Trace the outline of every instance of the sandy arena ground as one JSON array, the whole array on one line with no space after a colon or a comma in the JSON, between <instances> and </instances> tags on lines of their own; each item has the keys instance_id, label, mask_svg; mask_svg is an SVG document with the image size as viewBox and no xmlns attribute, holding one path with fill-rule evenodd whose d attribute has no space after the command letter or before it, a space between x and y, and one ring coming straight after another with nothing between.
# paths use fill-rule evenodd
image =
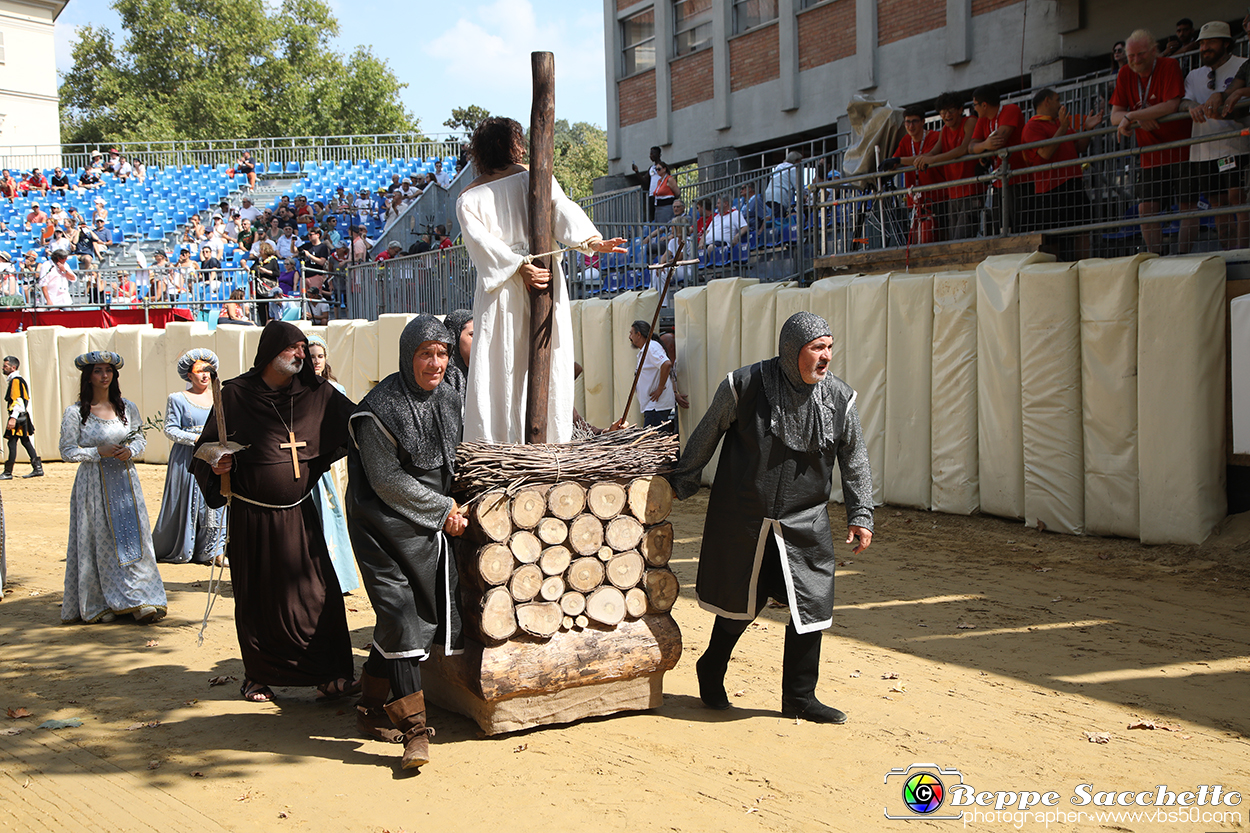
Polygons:
<instances>
[{"instance_id":1,"label":"sandy arena ground","mask_svg":"<svg viewBox=\"0 0 1250 833\"><path fill-rule=\"evenodd\" d=\"M249 831L589 830L770 831L915 829L884 817L883 808L902 813L900 781L885 774L918 761L955 769L978 791L1059 792L1052 830L1250 830L1250 620L1245 595L1250 586L1250 517L1235 517L1204 547L1146 547L1130 542L1039 533L1000 519L955 517L883 507L878 513L876 544L839 568L835 622L825 638L820 694L852 716L847 726L800 725L777 714L785 610L771 609L743 638L726 680L736 709L720 714L700 707L693 668L712 620L691 598L706 493L677 508L674 567L684 586L674 614L683 631L687 653L665 680L665 703L656 710L484 739L469 720L433 708L433 761L417 775L397 770L399 746L356 739L349 704L314 704L312 689L278 689L279 702L257 705L238 698L238 683L209 687L214 675L241 677L229 592L217 602L202 648L196 645L209 570L202 566L162 565L171 614L160 624L62 625L59 617L69 497L75 466L51 463L44 479L4 483L10 593L0 605L0 830ZM1081 782L1098 791L1194 791L1205 783L1244 793L1247 799L1220 818L1147 820L1154 808L1119 808L1140 816L1099 820L1068 802ZM356 655L363 661L373 618L365 595L347 597ZM1013 830L1012 820L965 817L964 822L923 820L924 829ZM151 517L159 510L164 467L139 466ZM81 719L79 728L38 729L45 720ZM1092 743L1086 734L1108 733L1108 743ZM1031 815L1023 829L1044 829ZM1127 728L1146 719L1155 730Z\"/></svg>"}]
</instances>

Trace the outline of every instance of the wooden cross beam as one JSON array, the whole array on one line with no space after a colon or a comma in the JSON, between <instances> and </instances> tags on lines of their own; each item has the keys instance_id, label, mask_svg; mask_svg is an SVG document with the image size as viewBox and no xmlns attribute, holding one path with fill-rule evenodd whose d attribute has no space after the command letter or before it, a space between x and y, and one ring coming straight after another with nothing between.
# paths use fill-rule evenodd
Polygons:
<instances>
[{"instance_id":1,"label":"wooden cross beam","mask_svg":"<svg viewBox=\"0 0 1250 833\"><path fill-rule=\"evenodd\" d=\"M291 454L291 458L294 474L294 479L300 479L301 477L297 449L304 447L308 444L303 441L297 442L293 431L288 428L288 435L289 441L286 443L280 443L280 448L285 449L290 449Z\"/></svg>"}]
</instances>

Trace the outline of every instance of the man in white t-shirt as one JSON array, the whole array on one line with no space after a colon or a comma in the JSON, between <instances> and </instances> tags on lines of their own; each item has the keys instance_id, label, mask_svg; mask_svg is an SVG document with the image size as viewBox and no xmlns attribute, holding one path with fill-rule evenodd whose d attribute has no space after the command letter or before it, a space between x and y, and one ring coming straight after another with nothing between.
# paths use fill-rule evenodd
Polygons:
<instances>
[{"instance_id":1,"label":"man in white t-shirt","mask_svg":"<svg viewBox=\"0 0 1250 833\"><path fill-rule=\"evenodd\" d=\"M715 245L731 245L739 243L747 237L748 231L748 225L738 210L734 209L728 196L721 196L720 201L720 211L713 216L705 231L703 245L705 249Z\"/></svg>"},{"instance_id":2,"label":"man in white t-shirt","mask_svg":"<svg viewBox=\"0 0 1250 833\"><path fill-rule=\"evenodd\" d=\"M663 426L667 432L674 433L673 410L675 402L672 382L670 376L672 364L662 346L650 338L650 325L647 321L637 320L630 326L629 337L631 345L640 351L641 370L639 374L636 393L643 416L643 427Z\"/></svg>"},{"instance_id":3,"label":"man in white t-shirt","mask_svg":"<svg viewBox=\"0 0 1250 833\"><path fill-rule=\"evenodd\" d=\"M1223 107L1224 99L1245 59L1232 55L1233 38L1228 24L1222 21L1206 23L1199 32L1198 41L1201 64L1186 76L1181 108L1189 112L1193 121L1192 134L1193 139L1238 129L1242 126L1234 120L1216 118ZM1250 139L1242 136L1192 144L1185 178L1188 182L1182 201L1183 210L1196 210L1199 195L1205 195L1212 205L1242 204L1244 191L1242 186L1250 154ZM1216 222L1222 246L1226 249L1246 247L1250 224L1246 213L1218 216Z\"/></svg>"},{"instance_id":4,"label":"man in white t-shirt","mask_svg":"<svg viewBox=\"0 0 1250 833\"><path fill-rule=\"evenodd\" d=\"M242 206L239 210L239 217L247 220L254 225L263 212L252 203L251 197L245 196L242 199Z\"/></svg>"},{"instance_id":5,"label":"man in white t-shirt","mask_svg":"<svg viewBox=\"0 0 1250 833\"><path fill-rule=\"evenodd\" d=\"M443 164L441 160L435 160L434 179L437 184L444 189L449 189L452 181L452 173L443 169Z\"/></svg>"},{"instance_id":6,"label":"man in white t-shirt","mask_svg":"<svg viewBox=\"0 0 1250 833\"><path fill-rule=\"evenodd\" d=\"M41 292L44 303L49 306L69 306L73 303L68 287L69 282L76 282L76 276L67 264L68 255L66 251L59 250L52 253L49 261L42 267L38 281L38 286Z\"/></svg>"}]
</instances>

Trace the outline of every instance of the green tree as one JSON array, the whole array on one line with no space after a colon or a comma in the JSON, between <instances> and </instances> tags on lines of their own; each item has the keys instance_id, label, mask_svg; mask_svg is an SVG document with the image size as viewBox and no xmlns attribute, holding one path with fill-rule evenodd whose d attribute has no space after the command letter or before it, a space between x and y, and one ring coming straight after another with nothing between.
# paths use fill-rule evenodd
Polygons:
<instances>
[{"instance_id":1,"label":"green tree","mask_svg":"<svg viewBox=\"0 0 1250 833\"><path fill-rule=\"evenodd\" d=\"M593 180L608 173L606 131L592 124L580 122L571 125L565 120L557 120L554 129L554 175L569 197L576 200L593 194Z\"/></svg>"},{"instance_id":2,"label":"green tree","mask_svg":"<svg viewBox=\"0 0 1250 833\"><path fill-rule=\"evenodd\" d=\"M119 45L105 27L80 26L73 41L71 69L63 76L60 92L63 141L73 142L417 132L419 124L398 100L403 87L387 64L362 47L346 58L330 47L340 27L325 0L282 0L277 5L261 0L113 0L125 36Z\"/></svg>"},{"instance_id":3,"label":"green tree","mask_svg":"<svg viewBox=\"0 0 1250 833\"><path fill-rule=\"evenodd\" d=\"M489 111L476 105L471 105L465 108L453 108L450 118L442 123L451 130L462 129L466 136L470 136L480 123L492 115Z\"/></svg>"}]
</instances>

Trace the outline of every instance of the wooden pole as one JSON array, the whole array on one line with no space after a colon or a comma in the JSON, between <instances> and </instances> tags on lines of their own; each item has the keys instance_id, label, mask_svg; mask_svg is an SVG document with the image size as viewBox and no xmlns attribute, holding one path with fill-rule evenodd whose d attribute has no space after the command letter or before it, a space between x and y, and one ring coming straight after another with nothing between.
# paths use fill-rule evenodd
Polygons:
<instances>
[{"instance_id":1,"label":"wooden pole","mask_svg":"<svg viewBox=\"0 0 1250 833\"><path fill-rule=\"evenodd\" d=\"M531 56L533 89L530 130L530 175L527 205L529 222L529 249L532 254L552 251L551 181L553 176L555 103L554 94L554 55L549 52L532 52ZM527 443L544 443L548 441L547 432L553 322L553 294L556 277L552 257L534 260L534 265L552 271L551 281L545 290L531 290L530 347L527 394L525 439Z\"/></svg>"},{"instance_id":2,"label":"wooden pole","mask_svg":"<svg viewBox=\"0 0 1250 833\"><path fill-rule=\"evenodd\" d=\"M210 373L214 410L218 432L218 443L225 444L228 440L222 400L221 383L216 370L211 370ZM228 471L220 475L220 493L225 497L230 498L232 491L230 472Z\"/></svg>"}]
</instances>

